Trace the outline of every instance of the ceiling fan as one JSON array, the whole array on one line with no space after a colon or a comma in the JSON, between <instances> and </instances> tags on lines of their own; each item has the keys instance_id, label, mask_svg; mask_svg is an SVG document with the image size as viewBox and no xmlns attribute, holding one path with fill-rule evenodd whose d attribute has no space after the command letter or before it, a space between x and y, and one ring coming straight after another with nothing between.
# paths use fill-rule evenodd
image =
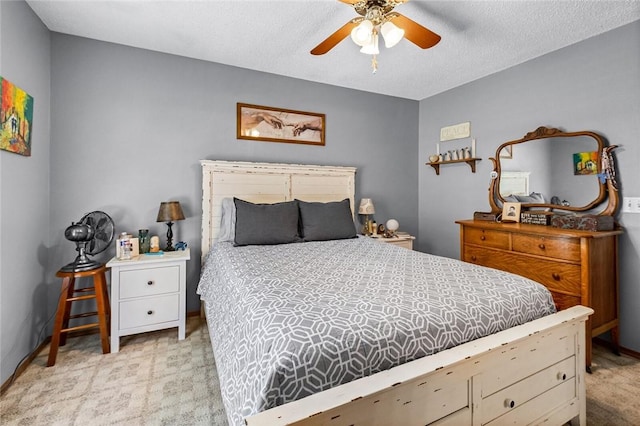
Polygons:
<instances>
[{"instance_id":1,"label":"ceiling fan","mask_svg":"<svg viewBox=\"0 0 640 426\"><path fill-rule=\"evenodd\" d=\"M392 10L397 6L410 0L338 0L352 6L360 16L351 20L310 51L312 55L321 55L326 53L349 35L355 43L361 47L360 52L373 55L372 63L373 73L377 71L377 63L376 56L379 52L378 45L378 34L382 34L386 48L392 47L404 37L421 48L426 49L435 46L442 38L437 34L399 13Z\"/></svg>"}]
</instances>

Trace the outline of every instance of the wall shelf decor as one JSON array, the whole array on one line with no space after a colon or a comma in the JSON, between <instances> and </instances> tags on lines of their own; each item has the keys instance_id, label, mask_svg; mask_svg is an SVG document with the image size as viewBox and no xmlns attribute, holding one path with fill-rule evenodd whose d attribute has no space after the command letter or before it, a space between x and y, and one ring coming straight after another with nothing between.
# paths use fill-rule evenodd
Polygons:
<instances>
[{"instance_id":1,"label":"wall shelf decor","mask_svg":"<svg viewBox=\"0 0 640 426\"><path fill-rule=\"evenodd\" d=\"M466 163L471 167L472 173L476 173L476 162L481 160L481 158L467 158L469 159L452 160L448 161L436 162L431 162L425 163L435 169L437 175L441 174L440 173L440 165L452 164L457 163Z\"/></svg>"}]
</instances>

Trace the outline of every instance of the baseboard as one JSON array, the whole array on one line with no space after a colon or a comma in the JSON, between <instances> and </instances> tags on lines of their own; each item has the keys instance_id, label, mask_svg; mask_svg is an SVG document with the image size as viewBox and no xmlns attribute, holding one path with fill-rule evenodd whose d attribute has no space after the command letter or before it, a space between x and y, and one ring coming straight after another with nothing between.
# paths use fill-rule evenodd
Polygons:
<instances>
[{"instance_id":1,"label":"baseboard","mask_svg":"<svg viewBox=\"0 0 640 426\"><path fill-rule=\"evenodd\" d=\"M640 352L635 351L621 346L618 349L620 353L640 360ZM593 343L606 347L612 350L616 350L614 346L610 341L597 337L593 338Z\"/></svg>"},{"instance_id":2,"label":"baseboard","mask_svg":"<svg viewBox=\"0 0 640 426\"><path fill-rule=\"evenodd\" d=\"M50 342L51 340L51 336L47 336L44 340L29 356L25 358L12 375L4 382L0 388L0 396L4 394L10 387L15 379L17 379L26 369L31 363ZM73 332L69 332L68 337L71 338L85 335L98 334L99 330L95 328L93 329L82 330ZM186 313L188 317L200 316L200 311L191 311Z\"/></svg>"},{"instance_id":3,"label":"baseboard","mask_svg":"<svg viewBox=\"0 0 640 426\"><path fill-rule=\"evenodd\" d=\"M26 369L31 363L39 354L49 343L51 341L51 337L49 336L28 356L18 366L15 370L13 374L4 382L0 388L0 396L4 394L10 387L13 383Z\"/></svg>"}]
</instances>

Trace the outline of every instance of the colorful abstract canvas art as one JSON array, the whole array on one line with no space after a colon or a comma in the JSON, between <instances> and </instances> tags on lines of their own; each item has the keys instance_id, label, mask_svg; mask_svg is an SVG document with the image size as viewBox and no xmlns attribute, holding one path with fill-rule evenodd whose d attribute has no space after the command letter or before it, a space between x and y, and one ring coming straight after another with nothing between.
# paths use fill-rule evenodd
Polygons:
<instances>
[{"instance_id":1,"label":"colorful abstract canvas art","mask_svg":"<svg viewBox=\"0 0 640 426\"><path fill-rule=\"evenodd\" d=\"M594 151L595 152L586 152L574 153L573 155L574 175L596 175L598 172L598 152Z\"/></svg>"},{"instance_id":2,"label":"colorful abstract canvas art","mask_svg":"<svg viewBox=\"0 0 640 426\"><path fill-rule=\"evenodd\" d=\"M1 90L0 95L0 149L26 156L31 156L31 130L32 126L34 101L32 96L27 93L4 78L0 77Z\"/></svg>"}]
</instances>

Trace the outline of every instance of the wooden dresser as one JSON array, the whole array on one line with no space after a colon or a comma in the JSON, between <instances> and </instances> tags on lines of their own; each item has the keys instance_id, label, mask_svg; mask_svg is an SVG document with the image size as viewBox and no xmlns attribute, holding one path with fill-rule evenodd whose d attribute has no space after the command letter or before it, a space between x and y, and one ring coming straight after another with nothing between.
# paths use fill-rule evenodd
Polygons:
<instances>
[{"instance_id":1,"label":"wooden dresser","mask_svg":"<svg viewBox=\"0 0 640 426\"><path fill-rule=\"evenodd\" d=\"M521 275L541 283L551 291L558 311L578 304L591 307L595 311L587 324L586 367L590 371L591 359L591 337L610 330L613 344L618 348L618 261L617 238L621 230L594 232L562 229L546 226L510 223L506 224L488 221L461 220L455 222L460 225L461 260Z\"/></svg>"}]
</instances>

